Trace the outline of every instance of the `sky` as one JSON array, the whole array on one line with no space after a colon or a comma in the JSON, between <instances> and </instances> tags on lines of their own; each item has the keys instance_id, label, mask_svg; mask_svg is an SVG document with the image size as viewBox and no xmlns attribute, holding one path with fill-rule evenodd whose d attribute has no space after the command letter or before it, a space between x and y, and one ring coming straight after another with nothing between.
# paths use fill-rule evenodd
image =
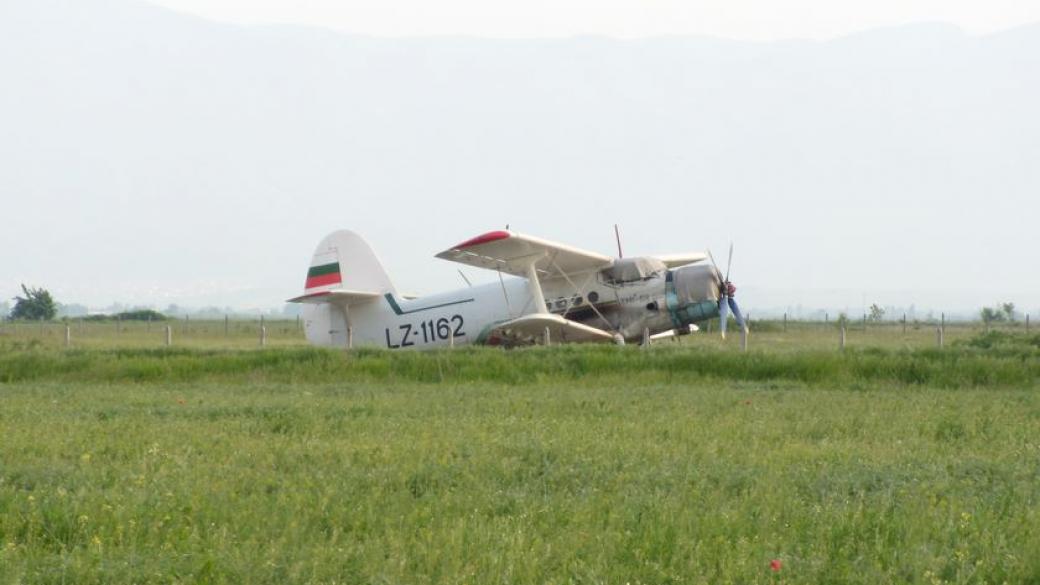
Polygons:
<instances>
[{"instance_id":1,"label":"sky","mask_svg":"<svg viewBox=\"0 0 1040 585\"><path fill-rule=\"evenodd\" d=\"M159 0L165 6L221 20L251 24L290 23L327 27L347 32L377 36L458 35L499 38L524 38L596 35L624 38L694 34L744 40L827 39L867 29L917 22L947 22L976 35L1040 21L1040 2L1017 0L782 0L505 0L303 0Z\"/></svg>"},{"instance_id":2,"label":"sky","mask_svg":"<svg viewBox=\"0 0 1040 585\"><path fill-rule=\"evenodd\" d=\"M754 310L862 309L870 304L974 312L982 305L1006 300L1040 313L1040 275L1030 268L1040 247L1040 109L1040 26L993 32L1040 21L1040 3L894 2L757 2L436 2L298 2L161 0L170 11L141 0L0 0L0 302L9 302L22 283L47 287L61 302L84 304L278 309L299 291L311 252L322 236L335 229L355 229L371 243L401 292L427 295L464 285L454 265L433 257L451 244L508 224L518 231L602 253L614 252L613 224L620 223L627 256L736 247L734 274L744 306ZM495 275L467 269L473 282L494 281Z\"/></svg>"}]
</instances>

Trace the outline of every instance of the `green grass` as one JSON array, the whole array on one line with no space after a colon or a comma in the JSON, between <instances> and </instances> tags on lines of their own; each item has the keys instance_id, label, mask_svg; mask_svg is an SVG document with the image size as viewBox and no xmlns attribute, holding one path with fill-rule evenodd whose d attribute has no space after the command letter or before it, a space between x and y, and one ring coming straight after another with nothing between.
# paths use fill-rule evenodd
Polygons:
<instances>
[{"instance_id":1,"label":"green grass","mask_svg":"<svg viewBox=\"0 0 1040 585\"><path fill-rule=\"evenodd\" d=\"M818 350L795 352L752 351L745 353L714 347L694 347L666 343L645 351L635 347L597 346L569 346L511 351L482 347L422 352L396 352L364 348L349 353L306 347L251 351L204 350L180 348L47 351L29 348L0 353L0 382L55 381L70 383L95 382L227 382L334 383L341 380L377 383L453 384L483 382L514 385L569 384L583 380L609 381L632 376L644 383L690 383L698 381L792 382L815 386L841 386L854 389L880 383L948 388L1032 387L1040 376L1040 335L1028 337L993 332L945 349L893 350L878 348L850 348L843 352Z\"/></svg>"},{"instance_id":2,"label":"green grass","mask_svg":"<svg viewBox=\"0 0 1040 585\"><path fill-rule=\"evenodd\" d=\"M806 332L762 332L746 355L712 338L694 336L645 351L632 347L572 347L508 351L480 349L416 353L365 350L349 353L290 346L267 350L215 349L218 340L168 349L99 342L96 348L65 350L23 339L0 341L0 583L1040 583L1040 337L1006 333L956 336L945 350L907 348L903 342L795 349L773 341ZM779 573L768 568L774 558L784 563Z\"/></svg>"}]
</instances>

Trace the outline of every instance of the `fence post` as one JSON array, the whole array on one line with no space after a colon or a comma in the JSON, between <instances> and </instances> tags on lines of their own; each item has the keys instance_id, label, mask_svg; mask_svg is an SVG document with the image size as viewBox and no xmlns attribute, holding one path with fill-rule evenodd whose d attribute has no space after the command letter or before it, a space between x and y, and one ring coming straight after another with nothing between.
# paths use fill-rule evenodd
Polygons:
<instances>
[{"instance_id":1,"label":"fence post","mask_svg":"<svg viewBox=\"0 0 1040 585\"><path fill-rule=\"evenodd\" d=\"M266 326L261 325L260 330L260 347L262 348L266 346L266 342L267 334Z\"/></svg>"},{"instance_id":2,"label":"fence post","mask_svg":"<svg viewBox=\"0 0 1040 585\"><path fill-rule=\"evenodd\" d=\"M351 326L347 326L347 349L352 349L353 341L353 330Z\"/></svg>"},{"instance_id":3,"label":"fence post","mask_svg":"<svg viewBox=\"0 0 1040 585\"><path fill-rule=\"evenodd\" d=\"M906 332L906 315L907 314L903 313L902 322L902 332L905 336Z\"/></svg>"},{"instance_id":4,"label":"fence post","mask_svg":"<svg viewBox=\"0 0 1040 585\"><path fill-rule=\"evenodd\" d=\"M544 336L543 341L545 346L549 346L550 344L550 330L548 326L546 326L544 330Z\"/></svg>"},{"instance_id":5,"label":"fence post","mask_svg":"<svg viewBox=\"0 0 1040 585\"><path fill-rule=\"evenodd\" d=\"M651 343L650 336L650 332L648 327L644 327L642 338L642 345L643 349L648 349Z\"/></svg>"},{"instance_id":6,"label":"fence post","mask_svg":"<svg viewBox=\"0 0 1040 585\"><path fill-rule=\"evenodd\" d=\"M224 335L226 338L229 334L229 317L226 313L225 315L224 322Z\"/></svg>"},{"instance_id":7,"label":"fence post","mask_svg":"<svg viewBox=\"0 0 1040 585\"><path fill-rule=\"evenodd\" d=\"M846 342L846 326L843 320L840 327L840 348L843 352L845 350Z\"/></svg>"},{"instance_id":8,"label":"fence post","mask_svg":"<svg viewBox=\"0 0 1040 585\"><path fill-rule=\"evenodd\" d=\"M748 327L742 327L741 330L741 350L745 352L747 351L748 341Z\"/></svg>"},{"instance_id":9,"label":"fence post","mask_svg":"<svg viewBox=\"0 0 1040 585\"><path fill-rule=\"evenodd\" d=\"M448 339L449 343L449 348L454 348L454 329L450 328L449 328L449 335Z\"/></svg>"},{"instance_id":10,"label":"fence post","mask_svg":"<svg viewBox=\"0 0 1040 585\"><path fill-rule=\"evenodd\" d=\"M783 318L783 331L787 333L787 324L788 316L786 312L785 311Z\"/></svg>"},{"instance_id":11,"label":"fence post","mask_svg":"<svg viewBox=\"0 0 1040 585\"><path fill-rule=\"evenodd\" d=\"M942 349L944 345L944 331L942 325L937 328L937 344L938 348Z\"/></svg>"},{"instance_id":12,"label":"fence post","mask_svg":"<svg viewBox=\"0 0 1040 585\"><path fill-rule=\"evenodd\" d=\"M168 324L165 329L165 346L170 347L172 344L172 326Z\"/></svg>"},{"instance_id":13,"label":"fence post","mask_svg":"<svg viewBox=\"0 0 1040 585\"><path fill-rule=\"evenodd\" d=\"M65 337L64 342L65 348L69 348L71 344L71 327L66 323L65 330Z\"/></svg>"},{"instance_id":14,"label":"fence post","mask_svg":"<svg viewBox=\"0 0 1040 585\"><path fill-rule=\"evenodd\" d=\"M1030 318L1029 314L1025 314L1025 333L1029 333L1030 322Z\"/></svg>"}]
</instances>

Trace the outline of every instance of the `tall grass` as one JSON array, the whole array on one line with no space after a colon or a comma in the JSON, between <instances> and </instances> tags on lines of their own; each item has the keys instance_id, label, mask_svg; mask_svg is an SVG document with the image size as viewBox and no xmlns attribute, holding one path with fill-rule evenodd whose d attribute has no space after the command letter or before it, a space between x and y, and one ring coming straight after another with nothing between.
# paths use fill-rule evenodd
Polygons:
<instances>
[{"instance_id":1,"label":"tall grass","mask_svg":"<svg viewBox=\"0 0 1040 585\"><path fill-rule=\"evenodd\" d=\"M424 352L397 352L367 349L345 352L313 348L290 348L260 351L176 349L129 349L56 351L14 350L0 352L0 384L27 381L99 382L176 382L249 380L279 382L402 381L426 383L496 382L522 386L551 381L599 380L614 378L653 380L665 382L713 379L739 381L789 381L815 386L847 386L853 384L891 384L948 388L999 387L1034 387L1040 378L1040 336L1029 337L992 333L944 350L894 350L874 348L791 353L747 352L665 345L648 351L633 347L595 346L570 346L507 351L490 347Z\"/></svg>"}]
</instances>

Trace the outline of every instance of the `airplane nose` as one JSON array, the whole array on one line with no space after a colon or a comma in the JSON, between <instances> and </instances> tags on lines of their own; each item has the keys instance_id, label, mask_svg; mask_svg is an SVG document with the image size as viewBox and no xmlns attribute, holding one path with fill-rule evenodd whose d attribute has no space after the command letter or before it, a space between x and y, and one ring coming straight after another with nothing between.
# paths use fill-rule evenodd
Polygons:
<instances>
[{"instance_id":1,"label":"airplane nose","mask_svg":"<svg viewBox=\"0 0 1040 585\"><path fill-rule=\"evenodd\" d=\"M714 269L708 265L691 265L670 270L666 277L666 306L674 324L678 327L684 326L719 316L719 300L720 296L719 281Z\"/></svg>"},{"instance_id":2,"label":"airplane nose","mask_svg":"<svg viewBox=\"0 0 1040 585\"><path fill-rule=\"evenodd\" d=\"M719 284L721 281L712 265L696 264L672 269L670 276L675 288L676 293L680 301L687 302L696 302L709 300L717 302L721 292Z\"/></svg>"}]
</instances>

